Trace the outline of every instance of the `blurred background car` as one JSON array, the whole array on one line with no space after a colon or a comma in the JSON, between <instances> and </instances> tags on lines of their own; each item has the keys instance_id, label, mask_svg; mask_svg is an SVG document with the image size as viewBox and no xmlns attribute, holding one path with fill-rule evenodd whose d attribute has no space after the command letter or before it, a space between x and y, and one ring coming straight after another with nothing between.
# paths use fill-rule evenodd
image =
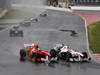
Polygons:
<instances>
[{"instance_id":1,"label":"blurred background car","mask_svg":"<svg viewBox=\"0 0 100 75\"><path fill-rule=\"evenodd\" d=\"M9 32L10 37L17 37L15 36L19 37L23 37L23 30L18 27L20 26L13 26L12 30L11 28Z\"/></svg>"}]
</instances>

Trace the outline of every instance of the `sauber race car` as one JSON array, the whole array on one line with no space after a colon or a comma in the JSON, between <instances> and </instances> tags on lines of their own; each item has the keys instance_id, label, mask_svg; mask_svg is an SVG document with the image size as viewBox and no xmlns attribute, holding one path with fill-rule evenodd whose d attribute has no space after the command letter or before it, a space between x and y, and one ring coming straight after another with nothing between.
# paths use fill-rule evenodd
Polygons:
<instances>
[{"instance_id":1,"label":"sauber race car","mask_svg":"<svg viewBox=\"0 0 100 75\"><path fill-rule=\"evenodd\" d=\"M51 53L55 56L57 56L57 59L64 60L68 62L90 62L91 58L89 56L87 52L78 52L72 49L71 49L67 46L63 44L56 44L56 46L52 49L50 50L50 54Z\"/></svg>"},{"instance_id":2,"label":"sauber race car","mask_svg":"<svg viewBox=\"0 0 100 75\"><path fill-rule=\"evenodd\" d=\"M33 62L36 62L43 63L41 62L48 63L51 61L52 61L53 58L53 61L54 60L53 56L50 55L49 51L45 50L40 50L39 46L36 44L24 44L24 48L22 49L20 49L20 59L21 61L25 61L27 59ZM52 57L52 58L52 59L50 58Z\"/></svg>"}]
</instances>

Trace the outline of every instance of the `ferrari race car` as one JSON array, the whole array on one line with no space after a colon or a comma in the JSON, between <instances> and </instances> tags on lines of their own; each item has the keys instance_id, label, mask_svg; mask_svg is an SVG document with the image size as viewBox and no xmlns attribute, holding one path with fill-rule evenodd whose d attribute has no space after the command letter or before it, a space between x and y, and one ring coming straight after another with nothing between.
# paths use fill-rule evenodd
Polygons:
<instances>
[{"instance_id":1,"label":"ferrari race car","mask_svg":"<svg viewBox=\"0 0 100 75\"><path fill-rule=\"evenodd\" d=\"M49 52L50 51L44 50L40 50L39 46L35 44L24 44L24 48L22 49L20 49L20 59L21 61L25 61L27 59L33 62L36 62L43 63L41 62L48 63L53 59L54 61L53 55L51 60L51 56Z\"/></svg>"},{"instance_id":2,"label":"ferrari race car","mask_svg":"<svg viewBox=\"0 0 100 75\"><path fill-rule=\"evenodd\" d=\"M52 49L50 51L51 54L58 57L57 58L57 59L64 60L68 62L90 62L91 58L89 56L87 52L78 52L72 49L71 49L67 46L63 44L56 44L56 46Z\"/></svg>"},{"instance_id":3,"label":"ferrari race car","mask_svg":"<svg viewBox=\"0 0 100 75\"><path fill-rule=\"evenodd\" d=\"M9 32L10 37L15 37L16 36L23 37L23 30L19 29L19 26L14 26Z\"/></svg>"}]
</instances>

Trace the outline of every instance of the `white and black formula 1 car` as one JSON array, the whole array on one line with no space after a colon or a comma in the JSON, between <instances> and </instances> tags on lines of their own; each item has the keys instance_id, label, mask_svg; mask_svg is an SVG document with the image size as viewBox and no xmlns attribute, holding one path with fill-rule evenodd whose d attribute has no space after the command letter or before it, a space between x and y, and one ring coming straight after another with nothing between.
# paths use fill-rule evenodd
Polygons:
<instances>
[{"instance_id":1,"label":"white and black formula 1 car","mask_svg":"<svg viewBox=\"0 0 100 75\"><path fill-rule=\"evenodd\" d=\"M87 52L79 52L69 48L69 47L63 44L56 44L56 46L54 48L50 50L50 54L55 55L53 56L57 56L57 59L62 60L64 60L68 62L90 62L91 60L91 59L88 54Z\"/></svg>"},{"instance_id":2,"label":"white and black formula 1 car","mask_svg":"<svg viewBox=\"0 0 100 75\"><path fill-rule=\"evenodd\" d=\"M9 33L10 37L17 37L15 36L19 37L23 37L23 30L18 27L20 26L15 26L11 29L10 29Z\"/></svg>"}]
</instances>

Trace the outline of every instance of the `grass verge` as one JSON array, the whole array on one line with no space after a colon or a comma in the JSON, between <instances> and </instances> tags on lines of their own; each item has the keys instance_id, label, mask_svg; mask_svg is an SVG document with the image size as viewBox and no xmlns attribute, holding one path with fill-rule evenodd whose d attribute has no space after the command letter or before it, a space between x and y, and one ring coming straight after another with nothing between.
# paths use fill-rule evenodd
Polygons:
<instances>
[{"instance_id":1,"label":"grass verge","mask_svg":"<svg viewBox=\"0 0 100 75\"><path fill-rule=\"evenodd\" d=\"M89 40L89 45L91 50L95 53L100 53L100 21L96 22L88 26L88 30Z\"/></svg>"}]
</instances>

